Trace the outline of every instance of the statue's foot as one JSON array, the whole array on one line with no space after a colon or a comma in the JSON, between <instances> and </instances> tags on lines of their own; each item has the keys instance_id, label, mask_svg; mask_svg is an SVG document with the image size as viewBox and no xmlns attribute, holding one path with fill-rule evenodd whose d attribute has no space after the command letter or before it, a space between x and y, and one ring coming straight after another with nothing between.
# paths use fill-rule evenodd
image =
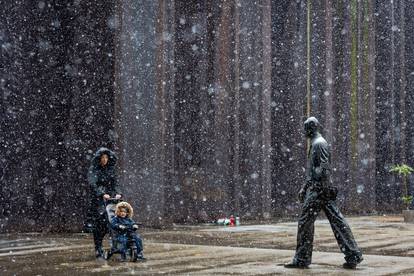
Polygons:
<instances>
[{"instance_id":1,"label":"statue's foot","mask_svg":"<svg viewBox=\"0 0 414 276\"><path fill-rule=\"evenodd\" d=\"M357 265L356 263L350 263L346 262L343 264L343 268L346 269L356 269Z\"/></svg>"},{"instance_id":2,"label":"statue's foot","mask_svg":"<svg viewBox=\"0 0 414 276\"><path fill-rule=\"evenodd\" d=\"M307 265L296 262L293 261L284 265L285 268L290 268L303 269L307 269L310 267Z\"/></svg>"},{"instance_id":3,"label":"statue's foot","mask_svg":"<svg viewBox=\"0 0 414 276\"><path fill-rule=\"evenodd\" d=\"M344 264L343 263L343 268L346 269L356 269L357 265L363 261L364 260L362 256L357 256L353 258L348 258Z\"/></svg>"}]
</instances>

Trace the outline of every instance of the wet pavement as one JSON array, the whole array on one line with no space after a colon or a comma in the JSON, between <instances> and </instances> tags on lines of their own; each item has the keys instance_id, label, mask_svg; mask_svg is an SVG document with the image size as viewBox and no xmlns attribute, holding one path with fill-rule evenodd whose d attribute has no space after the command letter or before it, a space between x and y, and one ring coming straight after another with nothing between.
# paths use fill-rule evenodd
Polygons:
<instances>
[{"instance_id":1,"label":"wet pavement","mask_svg":"<svg viewBox=\"0 0 414 276\"><path fill-rule=\"evenodd\" d=\"M209 226L179 226L166 230L144 229L140 231L144 239L146 262L120 263L117 256L110 261L97 261L93 256L92 238L87 234L38 234L0 235L0 275L176 275L414 275L414 224L405 224L400 216L378 216L374 217L357 217L348 219L356 238L364 253L365 260L355 271L348 271L341 268L343 257L338 248L327 220L318 220L316 224L315 249L312 266L307 270L285 269L282 264L290 261L294 253L297 222L290 222L260 225L244 225L237 227Z\"/></svg>"}]
</instances>

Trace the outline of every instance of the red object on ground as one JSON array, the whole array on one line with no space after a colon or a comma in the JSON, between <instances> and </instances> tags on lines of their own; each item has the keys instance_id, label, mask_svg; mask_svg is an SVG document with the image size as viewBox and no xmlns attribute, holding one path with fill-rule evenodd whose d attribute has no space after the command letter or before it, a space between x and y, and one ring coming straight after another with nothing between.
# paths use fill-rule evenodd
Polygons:
<instances>
[{"instance_id":1,"label":"red object on ground","mask_svg":"<svg viewBox=\"0 0 414 276\"><path fill-rule=\"evenodd\" d=\"M233 215L231 215L230 218L230 224L228 225L232 226L235 226L235 219Z\"/></svg>"}]
</instances>

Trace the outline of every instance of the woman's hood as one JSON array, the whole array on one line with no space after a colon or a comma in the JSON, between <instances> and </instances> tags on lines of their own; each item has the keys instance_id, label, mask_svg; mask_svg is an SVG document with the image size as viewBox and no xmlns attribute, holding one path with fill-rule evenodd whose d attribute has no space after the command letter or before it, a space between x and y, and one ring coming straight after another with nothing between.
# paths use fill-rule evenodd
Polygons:
<instances>
[{"instance_id":1,"label":"woman's hood","mask_svg":"<svg viewBox=\"0 0 414 276\"><path fill-rule=\"evenodd\" d=\"M119 203L116 206L115 210L115 214L118 215L121 208L123 209L127 209L128 211L127 218L132 218L133 216L133 210L132 206L128 203L124 201Z\"/></svg>"},{"instance_id":2,"label":"woman's hood","mask_svg":"<svg viewBox=\"0 0 414 276\"><path fill-rule=\"evenodd\" d=\"M105 147L100 147L95 153L92 159L92 163L94 166L98 166L100 161L100 159L103 154L107 154L109 158L108 165L111 166L115 166L117 159L117 157L115 153L109 149Z\"/></svg>"}]
</instances>

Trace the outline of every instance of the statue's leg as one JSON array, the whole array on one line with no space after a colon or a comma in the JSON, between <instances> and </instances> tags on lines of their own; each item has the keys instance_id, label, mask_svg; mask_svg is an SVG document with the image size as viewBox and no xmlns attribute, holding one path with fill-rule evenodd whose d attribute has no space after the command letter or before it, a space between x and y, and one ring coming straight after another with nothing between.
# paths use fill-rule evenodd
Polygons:
<instances>
[{"instance_id":1,"label":"statue's leg","mask_svg":"<svg viewBox=\"0 0 414 276\"><path fill-rule=\"evenodd\" d=\"M317 192L312 191L308 191L306 195L304 203L302 207L302 211L298 222L297 243L296 253L293 261L298 264L307 266L311 264L312 259L312 255L314 234L314 223L320 211L321 207Z\"/></svg>"},{"instance_id":2,"label":"statue's leg","mask_svg":"<svg viewBox=\"0 0 414 276\"><path fill-rule=\"evenodd\" d=\"M345 255L345 259L347 263L351 263L356 264L360 263L363 259L362 254L354 238L351 230L348 224L336 205L334 201L329 201L322 207L329 221L340 249Z\"/></svg>"}]
</instances>

